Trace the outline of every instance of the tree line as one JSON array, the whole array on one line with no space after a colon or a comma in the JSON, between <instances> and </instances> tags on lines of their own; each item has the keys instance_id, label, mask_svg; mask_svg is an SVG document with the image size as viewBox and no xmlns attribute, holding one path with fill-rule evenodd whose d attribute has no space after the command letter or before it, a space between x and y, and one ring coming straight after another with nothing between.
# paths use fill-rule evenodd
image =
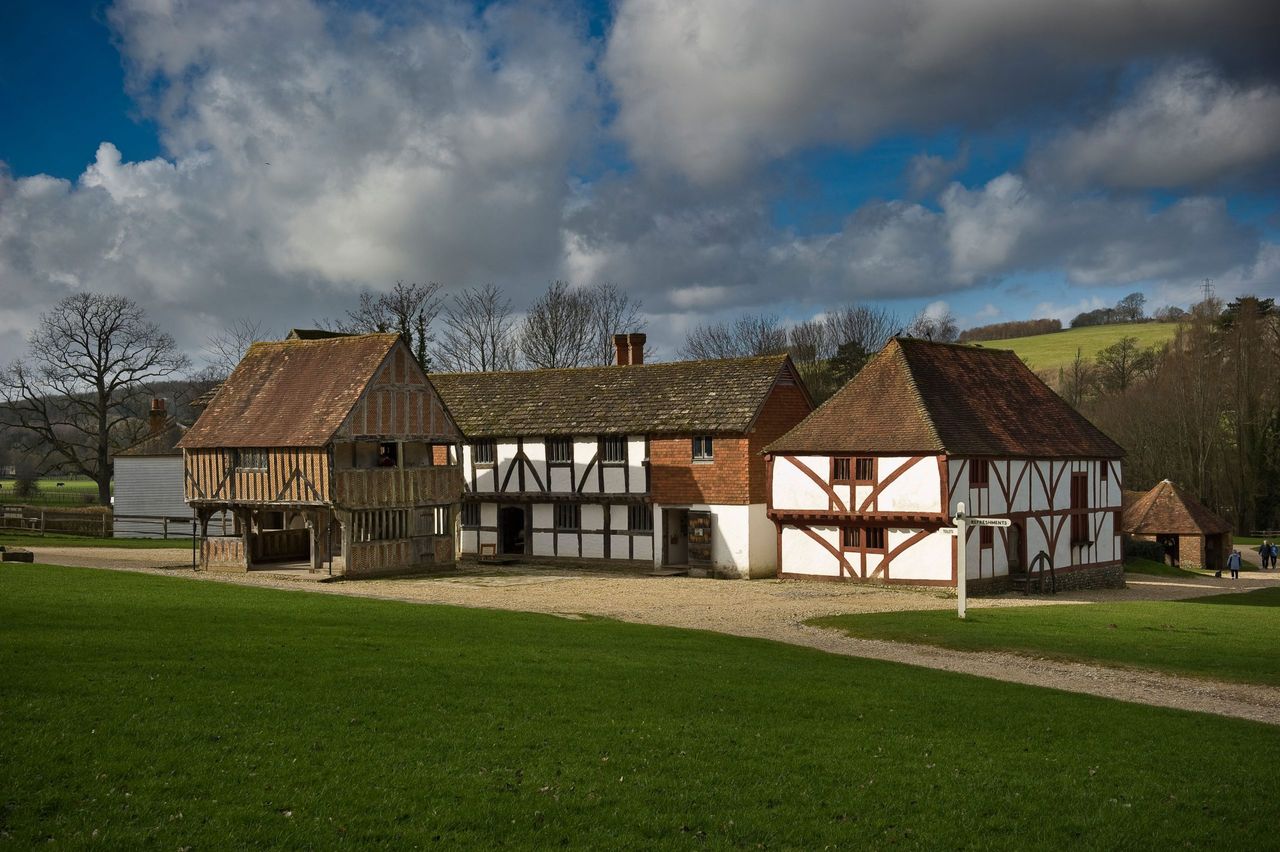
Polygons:
<instances>
[{"instance_id":1,"label":"tree line","mask_svg":"<svg viewBox=\"0 0 1280 852\"><path fill-rule=\"evenodd\" d=\"M1080 355L1059 375L1059 393L1127 449L1125 487L1146 490L1165 477L1185 486L1242 531L1280 526L1280 346L1280 312L1273 299L1245 296L1226 304L1212 298L1194 306L1181 321L1172 342L1161 347L1140 348L1135 338L1126 337L1089 359Z\"/></svg>"}]
</instances>

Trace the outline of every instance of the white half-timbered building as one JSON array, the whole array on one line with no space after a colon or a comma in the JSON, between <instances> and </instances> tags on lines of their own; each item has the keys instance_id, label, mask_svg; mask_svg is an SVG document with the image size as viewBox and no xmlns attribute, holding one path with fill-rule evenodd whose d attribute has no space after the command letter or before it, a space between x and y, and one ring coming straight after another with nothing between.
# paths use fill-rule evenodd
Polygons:
<instances>
[{"instance_id":1,"label":"white half-timbered building","mask_svg":"<svg viewBox=\"0 0 1280 852\"><path fill-rule=\"evenodd\" d=\"M957 539L945 531L962 501L969 515L1009 518L1010 528L971 527L967 543L967 575L971 588L999 590L1041 563L1051 561L1059 588L1123 585L1120 518L1123 450L1045 385L1013 352L900 338L890 341L855 378L798 426L768 447L769 517L776 523L781 576L950 586L956 584Z\"/></svg>"},{"instance_id":2,"label":"white half-timbered building","mask_svg":"<svg viewBox=\"0 0 1280 852\"><path fill-rule=\"evenodd\" d=\"M460 543L464 556L509 556L529 560L635 562L730 577L773 576L777 567L772 525L766 516L763 447L796 424L812 410L812 402L788 356L643 364L644 335L617 335L618 365L604 367L433 375L433 383L467 439L461 458L465 490Z\"/></svg>"}]
</instances>

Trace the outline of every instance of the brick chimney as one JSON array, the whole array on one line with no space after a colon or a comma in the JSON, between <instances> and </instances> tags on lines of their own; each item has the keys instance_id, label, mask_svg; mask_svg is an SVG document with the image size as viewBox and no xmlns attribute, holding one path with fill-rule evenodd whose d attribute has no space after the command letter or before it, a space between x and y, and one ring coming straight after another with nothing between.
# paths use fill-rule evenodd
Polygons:
<instances>
[{"instance_id":1,"label":"brick chimney","mask_svg":"<svg viewBox=\"0 0 1280 852\"><path fill-rule=\"evenodd\" d=\"M644 363L644 347L647 337L642 333L631 333L629 334L614 334L613 339L616 352L616 365L621 366L639 365Z\"/></svg>"},{"instance_id":2,"label":"brick chimney","mask_svg":"<svg viewBox=\"0 0 1280 852\"><path fill-rule=\"evenodd\" d=\"M167 419L165 400L161 398L152 398L149 416L149 431L151 435L158 435L164 430Z\"/></svg>"}]
</instances>

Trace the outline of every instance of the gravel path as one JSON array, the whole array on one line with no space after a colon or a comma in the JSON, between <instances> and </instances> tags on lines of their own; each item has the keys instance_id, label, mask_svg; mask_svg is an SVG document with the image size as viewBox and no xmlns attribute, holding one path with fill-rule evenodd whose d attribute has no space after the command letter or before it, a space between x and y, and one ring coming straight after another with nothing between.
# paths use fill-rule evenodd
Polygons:
<instances>
[{"instance_id":1,"label":"gravel path","mask_svg":"<svg viewBox=\"0 0 1280 852\"><path fill-rule=\"evenodd\" d=\"M1219 714L1280 725L1280 688L1227 683L1080 663L1062 662L1003 652L963 652L927 646L851 638L839 632L806 626L803 622L817 616L846 613L955 608L954 594L940 590L780 580L718 581L680 577L657 578L601 571L517 567L471 568L441 576L321 583L305 572L256 572L248 574L191 573L189 550L124 550L116 548L37 548L37 560L47 563L130 570L248 585L439 604L569 615L588 614L626 621L705 630L790 643L844 655L865 657L1154 705ZM1029 598L1018 595L971 599L972 608L1178 599L1274 586L1280 582L1280 574L1249 572L1240 581L1131 575L1127 589L1070 593L1051 598Z\"/></svg>"}]
</instances>

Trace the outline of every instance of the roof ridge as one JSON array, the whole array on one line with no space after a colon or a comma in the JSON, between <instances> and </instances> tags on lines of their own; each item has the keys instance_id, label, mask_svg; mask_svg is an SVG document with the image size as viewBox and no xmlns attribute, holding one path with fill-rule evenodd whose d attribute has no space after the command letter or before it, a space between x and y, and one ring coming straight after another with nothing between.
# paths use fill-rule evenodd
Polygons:
<instances>
[{"instance_id":1,"label":"roof ridge","mask_svg":"<svg viewBox=\"0 0 1280 852\"><path fill-rule=\"evenodd\" d=\"M933 416L918 385L915 371L910 363L908 355L898 339L894 338L891 342L897 344L897 350L905 362L907 383L914 400L915 407L921 414L929 434L944 452L949 452L949 448L942 439Z\"/></svg>"},{"instance_id":2,"label":"roof ridge","mask_svg":"<svg viewBox=\"0 0 1280 852\"><path fill-rule=\"evenodd\" d=\"M507 376L589 371L596 370L638 369L711 364L719 364L776 361L781 365L789 358L789 353L785 353L721 358L690 359L673 361L657 361L638 364L620 365L614 364L567 367L477 371L453 371L428 373L432 377L442 377Z\"/></svg>"}]
</instances>

